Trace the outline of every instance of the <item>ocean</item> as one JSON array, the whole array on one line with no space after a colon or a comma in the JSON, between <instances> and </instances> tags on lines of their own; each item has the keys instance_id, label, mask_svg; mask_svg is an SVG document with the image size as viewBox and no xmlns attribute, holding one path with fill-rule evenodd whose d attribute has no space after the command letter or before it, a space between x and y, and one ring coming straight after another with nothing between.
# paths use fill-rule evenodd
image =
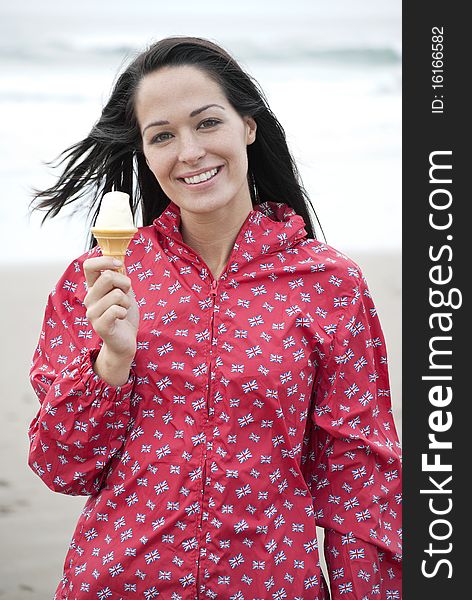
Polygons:
<instances>
[{"instance_id":1,"label":"ocean","mask_svg":"<svg viewBox=\"0 0 472 600\"><path fill-rule=\"evenodd\" d=\"M53 159L66 147L86 135L97 118L121 66L152 41L170 35L195 35L212 39L229 50L260 83L282 125L329 244L346 253L396 251L401 249L401 2L389 0L302 0L261 2L244 0L232 3L201 0L197 3L181 0L173 5L149 0L66 3L55 0L32 1L22 0L0 5L0 169L3 191L0 207L0 227L6 250L0 256L2 262L70 261L84 251L87 235L85 211L65 214L40 226L42 215L28 213L32 188L43 188L51 184L56 174L43 163Z\"/></svg>"}]
</instances>

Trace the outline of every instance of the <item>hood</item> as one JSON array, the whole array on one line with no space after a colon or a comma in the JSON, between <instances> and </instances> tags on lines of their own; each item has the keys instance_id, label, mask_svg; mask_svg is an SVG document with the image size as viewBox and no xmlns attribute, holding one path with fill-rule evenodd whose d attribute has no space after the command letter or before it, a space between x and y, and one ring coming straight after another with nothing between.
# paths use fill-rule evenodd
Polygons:
<instances>
[{"instance_id":1,"label":"hood","mask_svg":"<svg viewBox=\"0 0 472 600\"><path fill-rule=\"evenodd\" d=\"M277 252L289 248L307 236L303 217L297 214L294 209L283 203L268 201L254 205L240 229L235 241L232 261L236 262L243 257L244 262L261 255ZM175 242L181 246L188 248L183 241L180 229L181 218L180 208L171 200L169 204L158 219L154 220L153 224L160 234L170 241L169 247L174 246Z\"/></svg>"}]
</instances>

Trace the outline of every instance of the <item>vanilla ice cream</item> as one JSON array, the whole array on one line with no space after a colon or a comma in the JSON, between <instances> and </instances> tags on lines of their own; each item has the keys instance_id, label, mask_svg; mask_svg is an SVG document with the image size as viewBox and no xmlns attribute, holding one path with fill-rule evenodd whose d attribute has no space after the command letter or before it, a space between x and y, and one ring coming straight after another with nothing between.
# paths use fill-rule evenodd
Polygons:
<instances>
[{"instance_id":1,"label":"vanilla ice cream","mask_svg":"<svg viewBox=\"0 0 472 600\"><path fill-rule=\"evenodd\" d=\"M103 196L98 216L95 225L95 229L106 230L130 230L135 229L132 212L129 203L129 194L117 191L112 191L107 193Z\"/></svg>"}]
</instances>

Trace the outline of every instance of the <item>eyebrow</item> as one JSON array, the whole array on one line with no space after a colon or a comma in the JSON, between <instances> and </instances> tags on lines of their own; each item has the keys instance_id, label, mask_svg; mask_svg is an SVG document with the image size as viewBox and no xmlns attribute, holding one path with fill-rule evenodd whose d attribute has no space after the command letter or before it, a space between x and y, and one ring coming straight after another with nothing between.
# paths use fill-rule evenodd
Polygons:
<instances>
[{"instance_id":1,"label":"eyebrow","mask_svg":"<svg viewBox=\"0 0 472 600\"><path fill-rule=\"evenodd\" d=\"M194 117L208 109L212 107L217 107L225 111L224 107L218 104L209 104L194 110L190 113L189 117ZM142 130L142 136L148 128L156 126L168 125L170 121L162 120L157 120L159 121L154 121L150 123Z\"/></svg>"}]
</instances>

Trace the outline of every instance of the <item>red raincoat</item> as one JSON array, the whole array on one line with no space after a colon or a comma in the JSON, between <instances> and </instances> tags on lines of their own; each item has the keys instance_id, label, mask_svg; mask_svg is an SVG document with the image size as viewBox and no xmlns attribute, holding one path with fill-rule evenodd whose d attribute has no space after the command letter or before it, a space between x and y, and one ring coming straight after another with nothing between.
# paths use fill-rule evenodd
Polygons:
<instances>
[{"instance_id":1,"label":"red raincoat","mask_svg":"<svg viewBox=\"0 0 472 600\"><path fill-rule=\"evenodd\" d=\"M31 380L41 405L29 428L30 448L29 465L51 490L66 494L88 496L67 554L55 599L111 599L320 600L329 597L320 568L315 525L326 528L325 548L333 598L395 600L401 598L401 472L399 443L392 416L385 344L371 296L358 266L333 248L307 237L303 219L285 204L267 202L254 207L241 227L224 272L216 282L200 257L181 240L179 208L172 202L152 226L140 228L128 249L127 269L140 309L138 348L128 382L122 387L110 386L95 374L92 365L102 343L85 318L83 260L101 253L97 247L71 263L49 297L39 344L32 363Z\"/></svg>"}]
</instances>

